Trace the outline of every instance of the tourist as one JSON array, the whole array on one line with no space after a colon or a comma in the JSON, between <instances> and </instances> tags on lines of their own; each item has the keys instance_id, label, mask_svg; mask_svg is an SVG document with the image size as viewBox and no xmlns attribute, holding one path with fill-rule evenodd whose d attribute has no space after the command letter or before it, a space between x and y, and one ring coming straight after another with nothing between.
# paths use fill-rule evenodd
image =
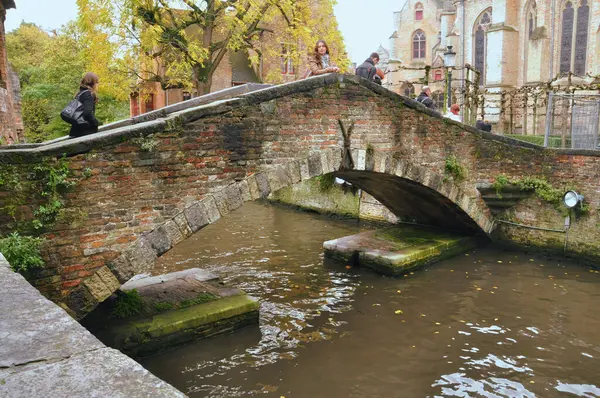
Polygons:
<instances>
[{"instance_id":1,"label":"tourist","mask_svg":"<svg viewBox=\"0 0 600 398\"><path fill-rule=\"evenodd\" d=\"M448 113L446 113L445 117L453 120L461 123L461 119L459 114L460 110L460 106L457 104L452 104Z\"/></svg>"},{"instance_id":2,"label":"tourist","mask_svg":"<svg viewBox=\"0 0 600 398\"><path fill-rule=\"evenodd\" d=\"M376 83L380 85L382 84L382 80L385 76L383 72L375 66L379 63L380 58L378 53L374 52L360 65L356 69L355 74L368 80Z\"/></svg>"},{"instance_id":3,"label":"tourist","mask_svg":"<svg viewBox=\"0 0 600 398\"><path fill-rule=\"evenodd\" d=\"M437 111L437 108L434 102L431 98L431 91L429 86L423 86L421 93L419 95L416 100L423 105L428 108Z\"/></svg>"},{"instance_id":4,"label":"tourist","mask_svg":"<svg viewBox=\"0 0 600 398\"><path fill-rule=\"evenodd\" d=\"M95 116L95 110L98 99L97 90L99 82L99 78L95 73L87 72L81 80L79 90L76 96L83 105L83 111L82 118L88 123L76 124L72 124L69 135L71 137L79 137L95 133L97 132L99 123Z\"/></svg>"},{"instance_id":5,"label":"tourist","mask_svg":"<svg viewBox=\"0 0 600 398\"><path fill-rule=\"evenodd\" d=\"M488 120L484 120L478 119L476 122L476 128L483 131L487 132L491 132L491 124Z\"/></svg>"},{"instance_id":6,"label":"tourist","mask_svg":"<svg viewBox=\"0 0 600 398\"><path fill-rule=\"evenodd\" d=\"M313 53L309 55L309 76L311 76L335 72L333 73L337 73L341 70L339 68L332 64L331 60L328 46L324 40L319 40L316 44Z\"/></svg>"}]
</instances>

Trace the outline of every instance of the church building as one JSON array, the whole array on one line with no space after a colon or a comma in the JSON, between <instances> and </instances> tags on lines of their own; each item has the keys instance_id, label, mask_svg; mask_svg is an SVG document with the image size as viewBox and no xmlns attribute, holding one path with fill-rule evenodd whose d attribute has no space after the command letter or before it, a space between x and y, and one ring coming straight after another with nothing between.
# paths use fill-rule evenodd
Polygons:
<instances>
[{"instance_id":1,"label":"church building","mask_svg":"<svg viewBox=\"0 0 600 398\"><path fill-rule=\"evenodd\" d=\"M402 9L394 14L394 31L390 39L391 54L388 69L388 80L392 90L405 95L418 95L425 80L432 89L435 102L443 109L446 89L446 68L444 64L444 54L450 45L456 56L455 68L452 81L453 102L463 103L466 74L465 65L469 65L480 72L479 81L472 74L469 78L488 99L493 97L494 93L507 92L523 86L533 86L549 83L559 85L568 79L571 84L586 84L597 83L600 72L600 0L406 0ZM499 109L499 99L489 101L477 115L495 124L506 123L504 114ZM427 69L427 79L423 78Z\"/></svg>"}]
</instances>

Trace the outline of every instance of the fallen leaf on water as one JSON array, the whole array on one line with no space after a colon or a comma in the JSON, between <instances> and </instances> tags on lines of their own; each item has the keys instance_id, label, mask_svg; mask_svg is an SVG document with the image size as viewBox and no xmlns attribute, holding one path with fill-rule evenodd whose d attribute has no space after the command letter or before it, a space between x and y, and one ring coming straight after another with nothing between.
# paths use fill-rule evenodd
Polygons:
<instances>
[{"instance_id":1,"label":"fallen leaf on water","mask_svg":"<svg viewBox=\"0 0 600 398\"><path fill-rule=\"evenodd\" d=\"M450 272L454 272L453 268L452 270L451 268Z\"/></svg>"},{"instance_id":2,"label":"fallen leaf on water","mask_svg":"<svg viewBox=\"0 0 600 398\"><path fill-rule=\"evenodd\" d=\"M377 306L381 306L381 304L377 303L372 305L373 307Z\"/></svg>"},{"instance_id":3,"label":"fallen leaf on water","mask_svg":"<svg viewBox=\"0 0 600 398\"><path fill-rule=\"evenodd\" d=\"M424 314L420 314L421 317L426 317L426 315Z\"/></svg>"},{"instance_id":4,"label":"fallen leaf on water","mask_svg":"<svg viewBox=\"0 0 600 398\"><path fill-rule=\"evenodd\" d=\"M498 260L497 263L503 263L503 261L502 260Z\"/></svg>"},{"instance_id":5,"label":"fallen leaf on water","mask_svg":"<svg viewBox=\"0 0 600 398\"><path fill-rule=\"evenodd\" d=\"M403 314L403 311L401 310L397 310L396 309L395 314Z\"/></svg>"},{"instance_id":6,"label":"fallen leaf on water","mask_svg":"<svg viewBox=\"0 0 600 398\"><path fill-rule=\"evenodd\" d=\"M351 269L351 266L350 265L346 265L345 269L346 268L347 269Z\"/></svg>"},{"instance_id":7,"label":"fallen leaf on water","mask_svg":"<svg viewBox=\"0 0 600 398\"><path fill-rule=\"evenodd\" d=\"M439 331L435 331L434 334L439 334Z\"/></svg>"},{"instance_id":8,"label":"fallen leaf on water","mask_svg":"<svg viewBox=\"0 0 600 398\"><path fill-rule=\"evenodd\" d=\"M532 380L531 379L530 384L534 384L536 382Z\"/></svg>"},{"instance_id":9,"label":"fallen leaf on water","mask_svg":"<svg viewBox=\"0 0 600 398\"><path fill-rule=\"evenodd\" d=\"M493 289L498 289L498 287L497 286L493 286Z\"/></svg>"},{"instance_id":10,"label":"fallen leaf on water","mask_svg":"<svg viewBox=\"0 0 600 398\"><path fill-rule=\"evenodd\" d=\"M442 324L438 322L434 323L437 325L441 325Z\"/></svg>"},{"instance_id":11,"label":"fallen leaf on water","mask_svg":"<svg viewBox=\"0 0 600 398\"><path fill-rule=\"evenodd\" d=\"M534 262L536 260L532 259L529 259L530 262Z\"/></svg>"},{"instance_id":12,"label":"fallen leaf on water","mask_svg":"<svg viewBox=\"0 0 600 398\"><path fill-rule=\"evenodd\" d=\"M401 294L401 290L397 290L397 293L400 294Z\"/></svg>"},{"instance_id":13,"label":"fallen leaf on water","mask_svg":"<svg viewBox=\"0 0 600 398\"><path fill-rule=\"evenodd\" d=\"M475 289L478 291L481 291L483 289L479 287Z\"/></svg>"},{"instance_id":14,"label":"fallen leaf on water","mask_svg":"<svg viewBox=\"0 0 600 398\"><path fill-rule=\"evenodd\" d=\"M470 254L466 253L465 256L470 256Z\"/></svg>"}]
</instances>

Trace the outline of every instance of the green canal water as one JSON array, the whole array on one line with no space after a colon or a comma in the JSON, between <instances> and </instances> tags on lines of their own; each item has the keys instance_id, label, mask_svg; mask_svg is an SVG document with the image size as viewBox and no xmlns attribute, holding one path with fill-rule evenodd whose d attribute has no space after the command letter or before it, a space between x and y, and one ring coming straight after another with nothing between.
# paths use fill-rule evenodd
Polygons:
<instances>
[{"instance_id":1,"label":"green canal water","mask_svg":"<svg viewBox=\"0 0 600 398\"><path fill-rule=\"evenodd\" d=\"M262 204L250 203L193 236L165 255L153 271L154 275L198 266L219 274L228 285L238 287L261 300L260 325L231 334L197 342L140 360L144 367L192 397L438 397L600 397L600 275L564 260L520 252L507 252L491 245L427 267L405 277L390 278L323 258L322 242L378 227Z\"/></svg>"}]
</instances>

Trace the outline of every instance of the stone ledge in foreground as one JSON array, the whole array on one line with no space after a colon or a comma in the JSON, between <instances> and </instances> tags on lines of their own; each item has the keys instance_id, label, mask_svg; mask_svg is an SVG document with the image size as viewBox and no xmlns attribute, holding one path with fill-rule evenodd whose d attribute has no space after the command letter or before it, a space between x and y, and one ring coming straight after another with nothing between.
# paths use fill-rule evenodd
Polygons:
<instances>
[{"instance_id":1,"label":"stone ledge in foreground","mask_svg":"<svg viewBox=\"0 0 600 398\"><path fill-rule=\"evenodd\" d=\"M117 351L106 347L63 310L45 298L20 275L13 272L4 257L0 253L0 278L3 282L3 287L0 291L0 396L32 398L39 397L128 397L186 397L183 393L153 375L132 359Z\"/></svg>"},{"instance_id":2,"label":"stone ledge in foreground","mask_svg":"<svg viewBox=\"0 0 600 398\"><path fill-rule=\"evenodd\" d=\"M323 245L326 256L338 260L356 263L360 266L368 267L379 273L390 276L398 276L435 262L452 257L475 247L477 243L476 239L472 237L456 235L432 229L413 226L400 225L383 229L365 232L325 242Z\"/></svg>"}]
</instances>

